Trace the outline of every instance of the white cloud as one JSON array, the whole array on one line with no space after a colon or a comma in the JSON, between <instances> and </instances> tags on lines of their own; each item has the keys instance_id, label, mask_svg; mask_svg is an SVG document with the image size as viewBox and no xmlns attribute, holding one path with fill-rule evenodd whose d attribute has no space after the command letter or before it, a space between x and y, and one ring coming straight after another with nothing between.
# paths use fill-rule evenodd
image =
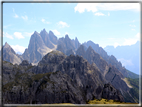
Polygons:
<instances>
[{"instance_id":1,"label":"white cloud","mask_svg":"<svg viewBox=\"0 0 142 107\"><path fill-rule=\"evenodd\" d=\"M45 20L45 19L41 19L42 22L46 24L47 24L51 23Z\"/></svg>"},{"instance_id":2,"label":"white cloud","mask_svg":"<svg viewBox=\"0 0 142 107\"><path fill-rule=\"evenodd\" d=\"M61 35L60 32L59 32L56 30L51 30L56 36Z\"/></svg>"},{"instance_id":3,"label":"white cloud","mask_svg":"<svg viewBox=\"0 0 142 107\"><path fill-rule=\"evenodd\" d=\"M12 35L10 35L6 32L7 33L3 32L3 36L10 39L14 39Z\"/></svg>"},{"instance_id":4,"label":"white cloud","mask_svg":"<svg viewBox=\"0 0 142 107\"><path fill-rule=\"evenodd\" d=\"M137 27L135 25L131 25L131 24L128 26L133 27Z\"/></svg>"},{"instance_id":5,"label":"white cloud","mask_svg":"<svg viewBox=\"0 0 142 107\"><path fill-rule=\"evenodd\" d=\"M11 46L14 50L16 53L18 53L16 52L24 53L24 52L26 48L22 46L16 45L11 45Z\"/></svg>"},{"instance_id":6,"label":"white cloud","mask_svg":"<svg viewBox=\"0 0 142 107\"><path fill-rule=\"evenodd\" d=\"M135 36L135 39L136 37L137 41L141 41L141 40L140 36L141 38L140 33L137 33Z\"/></svg>"},{"instance_id":7,"label":"white cloud","mask_svg":"<svg viewBox=\"0 0 142 107\"><path fill-rule=\"evenodd\" d=\"M135 29L130 29L133 31L135 31Z\"/></svg>"},{"instance_id":8,"label":"white cloud","mask_svg":"<svg viewBox=\"0 0 142 107\"><path fill-rule=\"evenodd\" d=\"M24 37L23 35L22 37L22 33L18 32L14 32L15 37L19 39L23 39Z\"/></svg>"},{"instance_id":9,"label":"white cloud","mask_svg":"<svg viewBox=\"0 0 142 107\"><path fill-rule=\"evenodd\" d=\"M136 43L138 41L140 41L140 33L138 33L132 38L125 39L125 40L122 45L132 45Z\"/></svg>"},{"instance_id":10,"label":"white cloud","mask_svg":"<svg viewBox=\"0 0 142 107\"><path fill-rule=\"evenodd\" d=\"M15 15L14 14L14 18L18 18L19 16L15 13L15 9L13 8L12 8Z\"/></svg>"},{"instance_id":11,"label":"white cloud","mask_svg":"<svg viewBox=\"0 0 142 107\"><path fill-rule=\"evenodd\" d=\"M120 44L116 42L114 44L114 48L117 48L115 47L120 46Z\"/></svg>"},{"instance_id":12,"label":"white cloud","mask_svg":"<svg viewBox=\"0 0 142 107\"><path fill-rule=\"evenodd\" d=\"M133 66L133 64L131 60L128 60L121 58L117 60L121 62L123 66Z\"/></svg>"},{"instance_id":13,"label":"white cloud","mask_svg":"<svg viewBox=\"0 0 142 107\"><path fill-rule=\"evenodd\" d=\"M140 11L140 4L138 3L78 3L76 7L74 9L76 13L77 10L80 14L81 13L85 12L85 10L89 11L96 12L99 10L107 10L112 11L123 10L127 10Z\"/></svg>"},{"instance_id":14,"label":"white cloud","mask_svg":"<svg viewBox=\"0 0 142 107\"><path fill-rule=\"evenodd\" d=\"M62 28L67 27L71 27L65 22L61 21L60 20L57 24Z\"/></svg>"},{"instance_id":15,"label":"white cloud","mask_svg":"<svg viewBox=\"0 0 142 107\"><path fill-rule=\"evenodd\" d=\"M28 37L32 37L30 36L35 32L30 33L28 32L24 32L24 34L23 35Z\"/></svg>"},{"instance_id":16,"label":"white cloud","mask_svg":"<svg viewBox=\"0 0 142 107\"><path fill-rule=\"evenodd\" d=\"M104 16L106 15L100 12L96 13L93 15L100 16Z\"/></svg>"},{"instance_id":17,"label":"white cloud","mask_svg":"<svg viewBox=\"0 0 142 107\"><path fill-rule=\"evenodd\" d=\"M108 16L110 16L110 13L108 11Z\"/></svg>"},{"instance_id":18,"label":"white cloud","mask_svg":"<svg viewBox=\"0 0 142 107\"><path fill-rule=\"evenodd\" d=\"M23 20L26 20L24 21L28 20L28 16L24 15L26 16L21 16Z\"/></svg>"},{"instance_id":19,"label":"white cloud","mask_svg":"<svg viewBox=\"0 0 142 107\"><path fill-rule=\"evenodd\" d=\"M19 17L16 13L14 16L14 18L18 18Z\"/></svg>"},{"instance_id":20,"label":"white cloud","mask_svg":"<svg viewBox=\"0 0 142 107\"><path fill-rule=\"evenodd\" d=\"M117 46L123 46L130 45L128 46L135 44L136 42L141 40L140 37L140 33L138 33L133 37L129 38L125 39L127 38L121 39L123 38L116 38L118 39L114 38L110 39L112 38L108 38L108 40L112 41L116 41L113 45L115 49ZM122 43L122 41L123 41L123 42Z\"/></svg>"},{"instance_id":21,"label":"white cloud","mask_svg":"<svg viewBox=\"0 0 142 107\"><path fill-rule=\"evenodd\" d=\"M89 11L95 12L98 11L97 7L95 7L99 4L97 3L78 3L76 7L74 8L75 12L78 11L79 13L83 13L86 9L89 13Z\"/></svg>"}]
</instances>

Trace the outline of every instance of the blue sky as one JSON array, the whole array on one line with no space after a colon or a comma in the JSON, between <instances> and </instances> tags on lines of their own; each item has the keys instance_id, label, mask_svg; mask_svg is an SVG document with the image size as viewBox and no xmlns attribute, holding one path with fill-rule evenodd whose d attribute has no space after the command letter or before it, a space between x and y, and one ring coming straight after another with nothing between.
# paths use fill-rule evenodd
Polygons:
<instances>
[{"instance_id":1,"label":"blue sky","mask_svg":"<svg viewBox=\"0 0 142 107\"><path fill-rule=\"evenodd\" d=\"M75 39L76 36L80 42L83 43L91 40L95 43L99 44L103 48L108 45L118 46L135 44L139 40L140 34L140 4L138 3L83 3L4 3L3 6L3 43L8 42L13 48L17 52L23 53L26 47L27 48L29 43L30 37L33 33L35 31L39 32L45 28L48 33L51 29L58 38L63 37L68 34L71 39Z\"/></svg>"}]
</instances>

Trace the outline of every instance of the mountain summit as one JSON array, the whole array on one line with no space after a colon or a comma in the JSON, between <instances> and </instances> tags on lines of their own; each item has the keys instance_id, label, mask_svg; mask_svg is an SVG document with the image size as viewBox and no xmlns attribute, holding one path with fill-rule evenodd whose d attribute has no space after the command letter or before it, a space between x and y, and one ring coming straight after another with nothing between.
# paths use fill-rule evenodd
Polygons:
<instances>
[{"instance_id":1,"label":"mountain summit","mask_svg":"<svg viewBox=\"0 0 142 107\"><path fill-rule=\"evenodd\" d=\"M6 61L10 62L14 64L20 64L22 60L22 58L17 54L16 53L8 43L6 42L4 46L2 47L3 53L3 60Z\"/></svg>"}]
</instances>

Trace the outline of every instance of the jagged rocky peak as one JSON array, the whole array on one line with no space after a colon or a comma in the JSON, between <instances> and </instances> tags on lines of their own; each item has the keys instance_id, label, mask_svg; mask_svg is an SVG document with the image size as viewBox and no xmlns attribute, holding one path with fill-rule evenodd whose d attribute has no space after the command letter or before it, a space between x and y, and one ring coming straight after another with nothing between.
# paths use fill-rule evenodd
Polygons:
<instances>
[{"instance_id":1,"label":"jagged rocky peak","mask_svg":"<svg viewBox=\"0 0 142 107\"><path fill-rule=\"evenodd\" d=\"M75 55L75 52L71 49L70 49L66 51L66 55L68 56L71 55Z\"/></svg>"},{"instance_id":2,"label":"jagged rocky peak","mask_svg":"<svg viewBox=\"0 0 142 107\"><path fill-rule=\"evenodd\" d=\"M65 38L69 38L68 33L67 35L66 33Z\"/></svg>"},{"instance_id":3,"label":"jagged rocky peak","mask_svg":"<svg viewBox=\"0 0 142 107\"><path fill-rule=\"evenodd\" d=\"M39 34L36 30L33 35L39 35Z\"/></svg>"},{"instance_id":4,"label":"jagged rocky peak","mask_svg":"<svg viewBox=\"0 0 142 107\"><path fill-rule=\"evenodd\" d=\"M50 35L54 35L54 34L50 29L49 34Z\"/></svg>"},{"instance_id":5,"label":"jagged rocky peak","mask_svg":"<svg viewBox=\"0 0 142 107\"><path fill-rule=\"evenodd\" d=\"M26 60L23 60L21 64L19 65L24 66L31 66L33 65Z\"/></svg>"},{"instance_id":6,"label":"jagged rocky peak","mask_svg":"<svg viewBox=\"0 0 142 107\"><path fill-rule=\"evenodd\" d=\"M115 89L110 83L106 84L105 83L102 94L102 98L108 99L112 99L118 101L124 102L124 99L119 90Z\"/></svg>"},{"instance_id":7,"label":"jagged rocky peak","mask_svg":"<svg viewBox=\"0 0 142 107\"><path fill-rule=\"evenodd\" d=\"M6 41L4 47L6 48L10 48L10 46Z\"/></svg>"},{"instance_id":8,"label":"jagged rocky peak","mask_svg":"<svg viewBox=\"0 0 142 107\"><path fill-rule=\"evenodd\" d=\"M16 53L8 43L6 42L4 46L3 47L3 54L6 52L16 54Z\"/></svg>"},{"instance_id":9,"label":"jagged rocky peak","mask_svg":"<svg viewBox=\"0 0 142 107\"><path fill-rule=\"evenodd\" d=\"M51 30L50 32L49 30L49 36L50 40L53 44L57 45L58 39Z\"/></svg>"},{"instance_id":10,"label":"jagged rocky peak","mask_svg":"<svg viewBox=\"0 0 142 107\"><path fill-rule=\"evenodd\" d=\"M49 63L52 64L50 63L57 64L63 60L66 56L66 55L61 52L56 50L57 51L53 51L45 55L39 63L38 65L41 65L39 66L44 65Z\"/></svg>"},{"instance_id":11,"label":"jagged rocky peak","mask_svg":"<svg viewBox=\"0 0 142 107\"><path fill-rule=\"evenodd\" d=\"M84 45L79 45L81 46L77 49L76 54L77 55L79 55L85 58L85 50Z\"/></svg>"},{"instance_id":12,"label":"jagged rocky peak","mask_svg":"<svg viewBox=\"0 0 142 107\"><path fill-rule=\"evenodd\" d=\"M45 27L40 33L41 34L46 34L44 35L48 34L46 30L45 31Z\"/></svg>"}]
</instances>

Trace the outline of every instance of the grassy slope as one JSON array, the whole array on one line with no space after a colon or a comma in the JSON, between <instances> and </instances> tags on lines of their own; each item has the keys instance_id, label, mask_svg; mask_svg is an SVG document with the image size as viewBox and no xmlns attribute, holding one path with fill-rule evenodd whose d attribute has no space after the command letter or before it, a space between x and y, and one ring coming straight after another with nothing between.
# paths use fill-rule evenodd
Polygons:
<instances>
[{"instance_id":1,"label":"grassy slope","mask_svg":"<svg viewBox=\"0 0 142 107\"><path fill-rule=\"evenodd\" d=\"M131 78L134 79L139 78L139 75L132 72L128 70L127 71L128 74L127 78Z\"/></svg>"},{"instance_id":2,"label":"grassy slope","mask_svg":"<svg viewBox=\"0 0 142 107\"><path fill-rule=\"evenodd\" d=\"M130 78L127 78L127 79L129 83L132 87L129 92L138 103L139 101L139 78L134 79Z\"/></svg>"}]
</instances>

